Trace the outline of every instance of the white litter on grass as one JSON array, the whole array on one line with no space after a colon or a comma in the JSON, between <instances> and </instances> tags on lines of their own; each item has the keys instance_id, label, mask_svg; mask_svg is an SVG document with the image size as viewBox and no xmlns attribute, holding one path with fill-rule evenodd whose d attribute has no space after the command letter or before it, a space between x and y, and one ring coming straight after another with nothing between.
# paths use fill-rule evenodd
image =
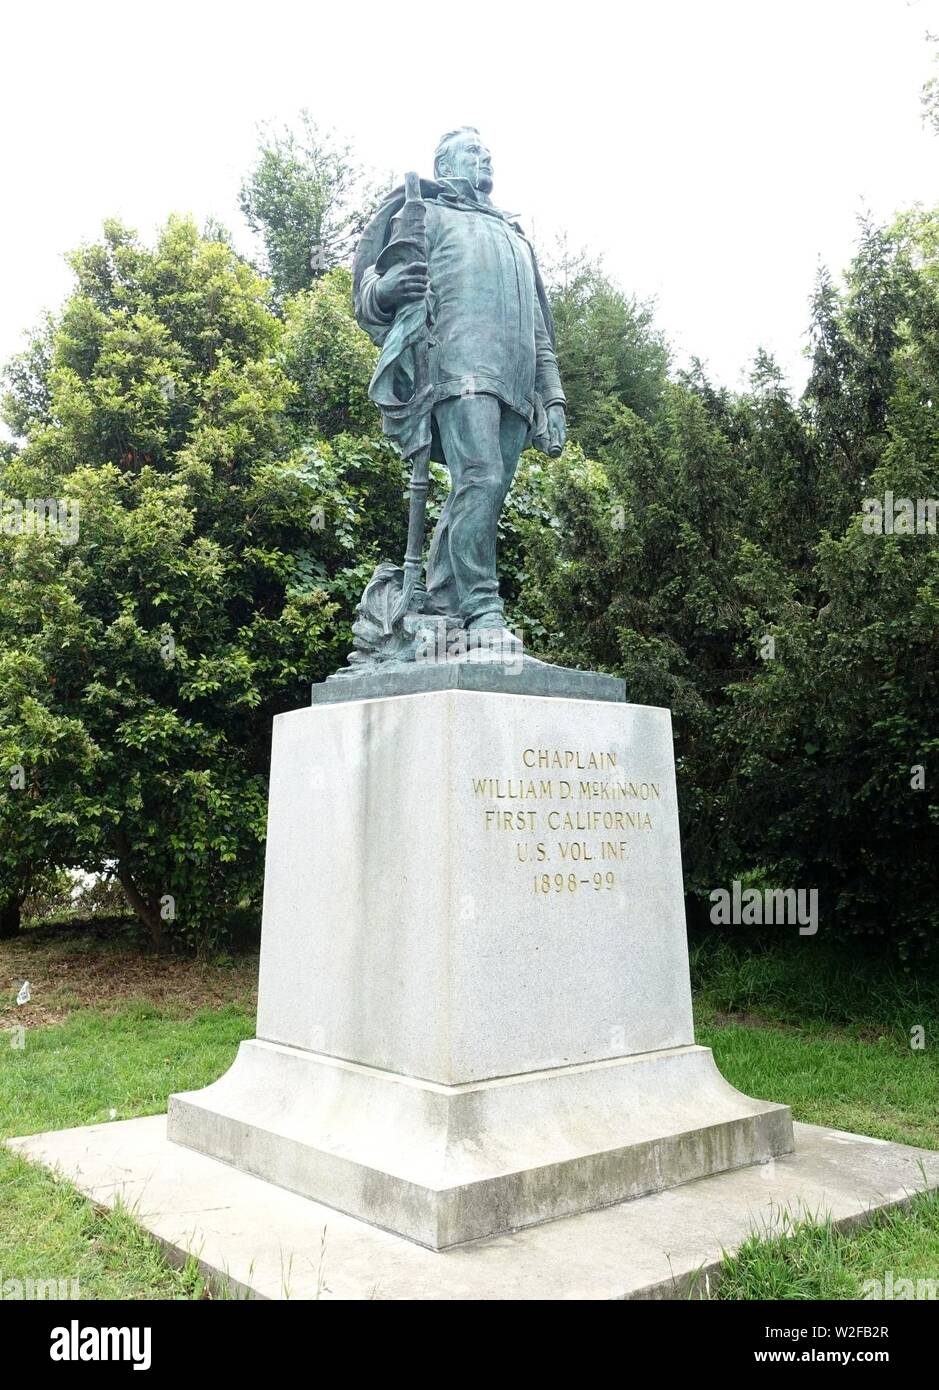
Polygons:
<instances>
[{"instance_id":1,"label":"white litter on grass","mask_svg":"<svg viewBox=\"0 0 939 1390\"><path fill-rule=\"evenodd\" d=\"M17 995L16 1000L16 1005L23 1005L29 1002L31 997L30 989L30 985L28 981L24 981Z\"/></svg>"}]
</instances>

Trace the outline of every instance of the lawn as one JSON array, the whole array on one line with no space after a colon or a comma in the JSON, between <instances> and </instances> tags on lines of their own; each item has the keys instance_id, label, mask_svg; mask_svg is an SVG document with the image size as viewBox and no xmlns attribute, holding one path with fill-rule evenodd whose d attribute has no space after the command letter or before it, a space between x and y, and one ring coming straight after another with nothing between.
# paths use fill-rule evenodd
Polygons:
<instances>
[{"instance_id":1,"label":"lawn","mask_svg":"<svg viewBox=\"0 0 939 1390\"><path fill-rule=\"evenodd\" d=\"M13 1135L161 1112L170 1092L204 1086L228 1067L242 1038L253 1036L257 956L241 955L211 963L143 956L115 930L31 932L0 946L0 1135ZM713 1048L721 1071L743 1092L790 1104L796 1118L939 1150L939 973L884 966L884 961L801 941L785 952L769 948L755 956L725 944L704 943L691 952L699 1041ZM77 1279L81 1298L197 1298L211 1296L193 1264L177 1271L124 1211L102 1212L46 1172L0 1150L0 1280ZM868 1281L886 1276L939 1281L939 1198L933 1195L848 1233L801 1225L773 1242L751 1241L728 1263L715 1293L722 1298L860 1298ZM14 1000L22 979L30 980L30 1003L18 1006ZM925 1048L910 1046L922 1028Z\"/></svg>"},{"instance_id":2,"label":"lawn","mask_svg":"<svg viewBox=\"0 0 939 1390\"><path fill-rule=\"evenodd\" d=\"M15 942L0 942L0 979L4 986L0 1040L0 1134L4 1137L164 1111L168 1093L207 1085L229 1065L242 1038L253 1036L257 956L246 956L214 965L182 959L157 960L106 934L77 932L61 936L28 932ZM191 1299L210 1296L193 1262L179 1271L167 1261L158 1245L139 1230L127 1212L96 1209L68 1184L0 1148L0 1280L77 1279L81 1298ZM30 981L31 999L26 1006L15 1005L16 987L23 978Z\"/></svg>"}]
</instances>

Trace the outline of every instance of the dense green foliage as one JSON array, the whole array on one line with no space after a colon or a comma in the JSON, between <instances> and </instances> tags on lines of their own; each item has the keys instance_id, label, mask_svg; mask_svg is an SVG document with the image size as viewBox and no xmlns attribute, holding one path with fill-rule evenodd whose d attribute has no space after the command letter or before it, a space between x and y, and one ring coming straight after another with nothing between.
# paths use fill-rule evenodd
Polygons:
<instances>
[{"instance_id":1,"label":"dense green foliage","mask_svg":"<svg viewBox=\"0 0 939 1390\"><path fill-rule=\"evenodd\" d=\"M667 384L646 416L608 395L605 432L593 459L574 446L544 473L549 525L530 524L525 534L528 568L521 598L553 658L621 672L636 700L671 706L676 724L687 886L705 904L711 888L744 877L760 886L818 888L823 930L886 936L905 954L926 946L939 925L939 881L934 850L939 805L931 761L936 745L939 542L935 534L866 534L864 498L935 498L937 487L934 399L939 402L939 221L934 213L907 216L889 231L863 227L857 256L840 291L823 275L814 301L814 366L803 400L794 403L770 360L760 356L745 394L713 390L699 372Z\"/></svg>"},{"instance_id":2,"label":"dense green foliage","mask_svg":"<svg viewBox=\"0 0 939 1390\"><path fill-rule=\"evenodd\" d=\"M34 350L13 374L10 416L25 432L23 447L4 464L0 487L8 498L66 498L80 509L76 540L36 527L1 536L0 763L5 771L0 809L3 899L21 902L39 870L60 863L115 870L156 944L171 932L206 946L242 917L256 918L260 894L270 729L273 713L302 704L310 679L322 678L344 658L350 608L400 509L401 464L379 440L341 433L315 447L292 409L309 384L294 376L297 336L318 343L316 365L341 391L349 373L345 343L328 334L337 292L326 278L294 312L286 329L269 309L266 284L221 241L201 238L190 223L173 219L150 251L116 225L72 259L77 283L41 359ZM367 378L368 354L359 347L357 360ZM339 270L341 295L348 298L348 274Z\"/></svg>"},{"instance_id":3,"label":"dense green foliage","mask_svg":"<svg viewBox=\"0 0 939 1390\"><path fill-rule=\"evenodd\" d=\"M354 604L375 561L401 552L405 513L403 468L383 439L366 391L376 353L352 318L346 255L372 199L348 154L308 127L302 137L268 138L243 189L243 209L266 246L268 283L223 239L172 218L151 249L115 224L72 258L76 289L8 370L5 417L18 442L0 451L0 493L9 498L70 498L81 507L77 539L3 526L0 547L0 931L37 879L65 864L115 871L155 942L173 936L204 948L258 913L270 720L344 660ZM813 299L813 370L804 396L795 401L772 361L758 354L746 392L715 390L700 370L677 374L651 314L585 258L564 258L550 275L562 373L570 396L571 441L560 460L525 454L501 526L501 563L511 614L541 656L623 674L633 700L670 706L675 721L688 893L706 918L708 892L736 878L767 886L818 888L823 932L886 937L904 956L926 948L939 924L935 831L939 808L930 757L936 750L939 542L934 534L867 534L864 498L935 496L939 384L939 214L919 211L885 229L865 226L843 285L822 274ZM310 242L326 248L322 264L310 265Z\"/></svg>"}]
</instances>

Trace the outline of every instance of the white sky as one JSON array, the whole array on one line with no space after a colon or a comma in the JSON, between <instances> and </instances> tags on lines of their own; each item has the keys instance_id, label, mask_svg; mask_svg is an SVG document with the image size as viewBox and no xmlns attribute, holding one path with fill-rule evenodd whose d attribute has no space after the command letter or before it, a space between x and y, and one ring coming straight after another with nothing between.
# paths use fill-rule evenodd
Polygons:
<instances>
[{"instance_id":1,"label":"white sky","mask_svg":"<svg viewBox=\"0 0 939 1390\"><path fill-rule=\"evenodd\" d=\"M658 319L679 352L704 357L717 380L734 387L760 343L774 353L801 387L808 302L819 257L839 272L849 259L862 206L881 219L909 203L939 201L939 141L920 124L919 89L933 69L926 31L939 31L939 0L662 0L605 5L594 0L476 0L471 4L353 0L331 5L161 0L159 4L30 1L4 13L0 169L6 211L0 222L0 360L21 348L23 330L66 294L70 278L61 253L95 236L103 218L116 214L148 237L171 210L216 216L250 249L237 205L238 186L253 157L258 121L289 122L306 105L321 125L339 129L380 172L431 171L432 150L442 131L463 122L479 125L494 154L497 204L518 212L543 247L559 232L605 256L608 270L630 291L658 298Z\"/></svg>"}]
</instances>

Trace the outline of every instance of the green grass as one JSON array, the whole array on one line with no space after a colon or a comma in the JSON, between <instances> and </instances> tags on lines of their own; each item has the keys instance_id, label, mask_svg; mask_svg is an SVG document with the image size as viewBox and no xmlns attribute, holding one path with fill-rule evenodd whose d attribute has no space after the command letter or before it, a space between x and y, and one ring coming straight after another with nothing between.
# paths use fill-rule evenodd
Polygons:
<instances>
[{"instance_id":1,"label":"green grass","mask_svg":"<svg viewBox=\"0 0 939 1390\"><path fill-rule=\"evenodd\" d=\"M791 1105L795 1119L922 1147L939 1149L939 1045L916 1053L900 1038L886 1037L872 1042L816 1031L796 1032L781 1029L709 1024L696 1027L697 1042L713 1048L718 1067L731 1083L746 1094Z\"/></svg>"},{"instance_id":2,"label":"green grass","mask_svg":"<svg viewBox=\"0 0 939 1390\"><path fill-rule=\"evenodd\" d=\"M830 1028L867 1039L887 1034L909 1038L912 1027L931 1024L933 1043L939 1042L939 955L907 969L860 944L829 943L819 937L793 938L783 943L710 935L694 939L690 953L696 1017L705 1022L731 1014L807 1029Z\"/></svg>"},{"instance_id":3,"label":"green grass","mask_svg":"<svg viewBox=\"0 0 939 1390\"><path fill-rule=\"evenodd\" d=\"M58 1026L29 1030L22 1051L9 1046L10 1035L0 1035L0 1132L4 1137L162 1112L168 1093L207 1085L231 1064L240 1039L254 1035L254 1012L232 1004L218 1010L202 1009L187 1021L140 1002L115 1013L76 1012ZM185 1299L206 1297L209 1293L192 1260L180 1271L168 1262L158 1244L143 1233L125 1209L98 1210L66 1183L4 1149L0 1151L0 1276L3 1280L78 1279L81 1299Z\"/></svg>"},{"instance_id":4,"label":"green grass","mask_svg":"<svg viewBox=\"0 0 939 1390\"><path fill-rule=\"evenodd\" d=\"M796 1119L927 1148L939 1148L939 970L935 964L910 973L854 948L832 947L808 938L791 944L788 950L749 952L710 938L691 950L697 1041L713 1048L719 1068L743 1092L791 1105ZM923 1028L925 1048L911 1047L912 1029Z\"/></svg>"},{"instance_id":5,"label":"green grass","mask_svg":"<svg viewBox=\"0 0 939 1390\"><path fill-rule=\"evenodd\" d=\"M908 972L854 950L839 950L807 939L749 954L721 938L695 945L692 962L698 1040L714 1049L720 1070L743 1092L790 1104L797 1119L939 1150L939 966ZM2 975L29 977L37 986L33 1017L0 1000L3 1026L29 1021L24 1050L8 1047L9 1035L0 1034L0 1135L22 1134L162 1112L170 1092L202 1087L227 1069L241 1040L254 1034L253 961L241 960L217 967L175 961L167 970L127 953L119 944L85 941L73 932L64 941L21 939L0 964ZM124 1210L101 1211L51 1174L0 1149L0 1278L79 1279L83 1299L211 1297L193 1262L177 1271ZM716 1296L723 1298L859 1298L865 1278L939 1278L939 1196L916 1198L909 1211L880 1214L870 1226L839 1233L826 1225L790 1227L781 1238L748 1241L725 1265ZM926 1049L910 1048L910 1029L925 1028Z\"/></svg>"},{"instance_id":6,"label":"green grass","mask_svg":"<svg viewBox=\"0 0 939 1390\"><path fill-rule=\"evenodd\" d=\"M755 951L711 936L695 944L691 953L697 1041L713 1048L720 1071L742 1092L791 1105L795 1119L931 1149L939 1149L939 961L909 970L866 951L805 938L784 950L771 946ZM866 1279L884 1281L888 1270L899 1278L939 1280L939 1193L914 1197L909 1207L877 1214L870 1223L847 1231L833 1230L830 1223L805 1222L783 1212L783 1233L768 1240L755 1236L724 1261L715 1297L722 1299L862 1299ZM911 1047L912 1029L923 1028L926 1047Z\"/></svg>"},{"instance_id":7,"label":"green grass","mask_svg":"<svg viewBox=\"0 0 939 1390\"><path fill-rule=\"evenodd\" d=\"M8 1281L64 1280L66 1296L87 1299L199 1299L209 1293L194 1261L179 1270L170 1264L155 1241L147 1237L124 1207L103 1211L94 1207L70 1186L7 1152L0 1155L0 1275L10 1294Z\"/></svg>"},{"instance_id":8,"label":"green grass","mask_svg":"<svg viewBox=\"0 0 939 1390\"><path fill-rule=\"evenodd\" d=\"M784 1213L782 1233L770 1239L749 1238L734 1256L725 1257L712 1296L720 1300L853 1300L880 1296L892 1274L894 1296L917 1296L917 1283L924 1280L918 1296L935 1298L939 1285L939 1192L914 1196L908 1210L898 1209L877 1213L867 1225L847 1231L833 1229L830 1221L811 1223L793 1221ZM911 1290L898 1285L900 1279L913 1281ZM877 1281L879 1288L871 1289L867 1281Z\"/></svg>"},{"instance_id":9,"label":"green grass","mask_svg":"<svg viewBox=\"0 0 939 1390\"><path fill-rule=\"evenodd\" d=\"M188 1020L170 1016L143 1002L137 1002L114 1014L101 1015L87 1009L74 1013L60 1026L29 1030L23 1050L3 1047L0 1080L3 1096L0 1126L5 1134L23 1134L158 1113L166 1109L166 1098L171 1092L199 1088L214 1080L233 1060L239 1041L254 1034L254 1013L233 1004L217 1010L201 1009Z\"/></svg>"}]
</instances>

